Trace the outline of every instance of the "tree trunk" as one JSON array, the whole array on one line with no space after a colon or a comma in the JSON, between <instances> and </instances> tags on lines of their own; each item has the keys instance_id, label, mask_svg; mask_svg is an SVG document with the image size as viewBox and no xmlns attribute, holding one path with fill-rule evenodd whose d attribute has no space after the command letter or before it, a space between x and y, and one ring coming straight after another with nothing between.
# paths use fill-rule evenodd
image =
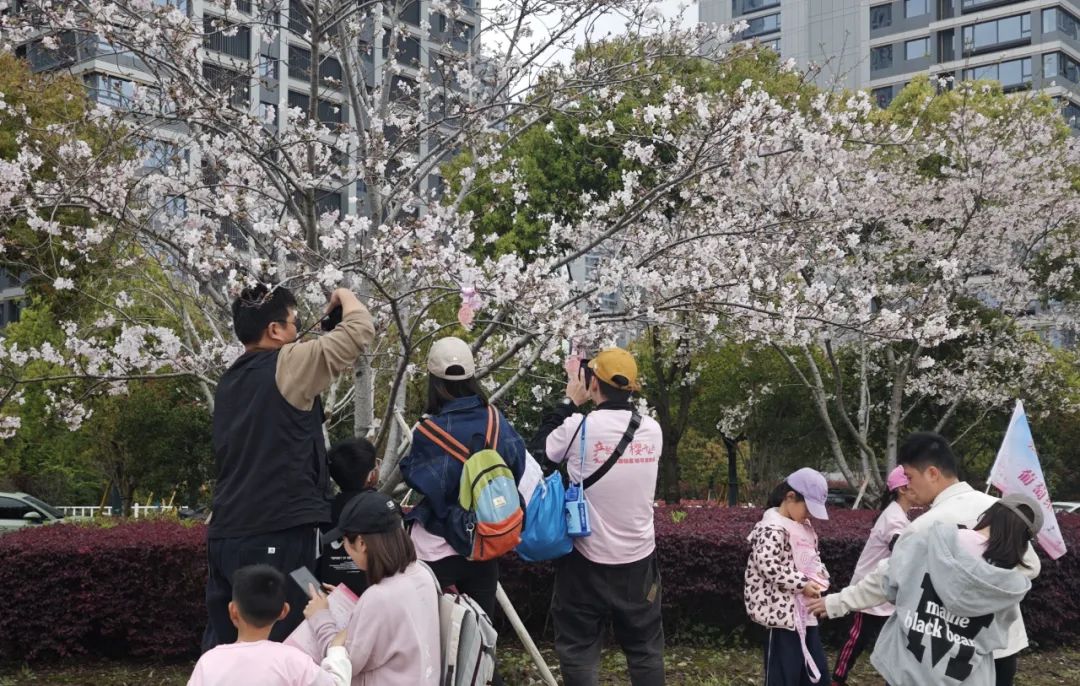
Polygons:
<instances>
[{"instance_id":1,"label":"tree trunk","mask_svg":"<svg viewBox=\"0 0 1080 686\"><path fill-rule=\"evenodd\" d=\"M728 492L727 503L729 507L735 507L738 503L738 472L737 468L738 446L739 442L746 440L745 434L742 434L734 438L730 438L725 435L721 435L726 450L728 463Z\"/></svg>"},{"instance_id":2,"label":"tree trunk","mask_svg":"<svg viewBox=\"0 0 1080 686\"><path fill-rule=\"evenodd\" d=\"M374 373L371 362L371 357L365 354L358 359L355 366L353 406L354 414L354 435L358 437L366 437L370 435L374 422Z\"/></svg>"},{"instance_id":3,"label":"tree trunk","mask_svg":"<svg viewBox=\"0 0 1080 686\"><path fill-rule=\"evenodd\" d=\"M680 486L681 470L678 458L678 444L681 437L669 435L667 431L663 431L664 439L661 455L660 468L660 489L662 498L669 504L681 502L681 490Z\"/></svg>"}]
</instances>

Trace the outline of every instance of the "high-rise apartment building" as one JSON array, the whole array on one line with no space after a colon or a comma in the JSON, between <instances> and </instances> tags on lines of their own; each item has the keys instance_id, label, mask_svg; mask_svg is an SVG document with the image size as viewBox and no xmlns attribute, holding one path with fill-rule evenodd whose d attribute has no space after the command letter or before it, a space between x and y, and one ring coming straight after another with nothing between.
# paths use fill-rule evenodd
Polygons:
<instances>
[{"instance_id":1,"label":"high-rise apartment building","mask_svg":"<svg viewBox=\"0 0 1080 686\"><path fill-rule=\"evenodd\" d=\"M739 39L762 42L803 65L819 64L818 86L869 89L881 105L887 105L914 76L924 74L961 80L988 79L1000 81L1006 91L1040 89L1063 101L1065 115L1076 126L1080 124L1080 2L1080 0L818 0L701 0L700 21L727 23L743 20L749 24Z\"/></svg>"},{"instance_id":2,"label":"high-rise apartment building","mask_svg":"<svg viewBox=\"0 0 1080 686\"><path fill-rule=\"evenodd\" d=\"M226 12L222 4L197 0L152 0L153 5L177 7L204 29L202 74L212 86L229 95L232 106L256 114L272 132L288 125L287 110L294 107L308 112L315 91L315 116L329 127L342 122L358 126L358 115L352 111L342 85L342 63L326 48L313 70L311 44L303 37L311 31L307 0L232 0ZM441 56L448 51L476 56L480 23L479 0L456 0L452 3L463 11L452 18L439 11L439 0L384 1L381 21L369 21L358 37L362 73L370 88L392 66L391 99L414 100L420 75L438 71ZM65 70L83 81L91 98L103 104L123 110L131 103L140 84L153 88L154 80L136 56L87 32L67 32L51 36L56 45L47 46L41 38L19 46L16 53L26 58L35 71ZM183 126L162 125L146 141L149 172L158 160L162 166L178 154L186 156ZM358 180L354 188L327 188L316 195L317 212L339 211L346 215L365 212L366 186ZM16 280L0 271L0 324L16 319L24 295ZM436 171L419 183L419 190L437 194L443 185ZM226 219L222 230L235 242L243 241L236 226ZM416 152L422 157L428 155L433 138L420 139ZM31 3L13 2L4 11L21 12ZM484 62L476 58L478 81L484 83ZM435 122L444 116L433 111L426 114ZM404 28L391 37L391 23ZM317 72L318 85L312 89L312 74ZM448 98L434 98L433 103L446 103ZM197 169L200 160L187 159Z\"/></svg>"}]
</instances>

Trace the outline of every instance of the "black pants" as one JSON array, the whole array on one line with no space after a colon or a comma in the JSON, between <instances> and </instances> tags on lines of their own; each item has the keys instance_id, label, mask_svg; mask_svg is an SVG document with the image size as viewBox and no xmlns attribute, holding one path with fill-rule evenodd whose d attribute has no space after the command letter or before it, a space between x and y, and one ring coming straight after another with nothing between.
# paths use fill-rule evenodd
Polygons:
<instances>
[{"instance_id":1,"label":"black pants","mask_svg":"<svg viewBox=\"0 0 1080 686\"><path fill-rule=\"evenodd\" d=\"M268 564L286 574L304 565L314 572L316 561L317 527L313 524L269 533L243 537L210 539L207 546L209 567L206 591L206 600L209 622L202 641L202 651L206 652L217 645L236 642L237 630L229 618L228 605L232 598L232 576L239 568L255 564ZM288 616L274 625L270 635L271 640L282 642L303 620L303 610L308 601L307 594L288 577L286 583L286 599L290 607Z\"/></svg>"},{"instance_id":2,"label":"black pants","mask_svg":"<svg viewBox=\"0 0 1080 686\"><path fill-rule=\"evenodd\" d=\"M827 661L822 644L818 626L811 626L806 629L806 645L821 675L821 680L815 685L812 681L806 665L799 636L796 631L781 629L769 629L765 638L764 664L765 670L765 686L830 686Z\"/></svg>"},{"instance_id":3,"label":"black pants","mask_svg":"<svg viewBox=\"0 0 1080 686\"><path fill-rule=\"evenodd\" d=\"M661 611L661 581L654 553L639 561L620 565L605 565L591 562L575 550L557 562L555 589L551 607L556 649L565 686L593 686L598 683L603 636L609 619L612 623L615 637L626 657L631 683L635 686L658 686L665 683L663 656L664 640Z\"/></svg>"},{"instance_id":4,"label":"black pants","mask_svg":"<svg viewBox=\"0 0 1080 686\"><path fill-rule=\"evenodd\" d=\"M432 562L427 562L428 566L433 570L441 586L445 588L452 586L459 592L469 596L494 620L496 601L496 591L499 578L498 560L478 561L469 561L465 557L456 555ZM496 672L492 684L496 686L503 684L501 676Z\"/></svg>"},{"instance_id":5,"label":"black pants","mask_svg":"<svg viewBox=\"0 0 1080 686\"><path fill-rule=\"evenodd\" d=\"M995 660L996 682L996 686L1013 686L1018 667L1018 656L1015 654L1008 657L997 659Z\"/></svg>"},{"instance_id":6,"label":"black pants","mask_svg":"<svg viewBox=\"0 0 1080 686\"><path fill-rule=\"evenodd\" d=\"M888 617L868 614L860 612L854 615L848 638L838 656L833 673L833 681L840 684L845 682L851 670L855 665L858 658L868 646L872 651L878 636Z\"/></svg>"}]
</instances>

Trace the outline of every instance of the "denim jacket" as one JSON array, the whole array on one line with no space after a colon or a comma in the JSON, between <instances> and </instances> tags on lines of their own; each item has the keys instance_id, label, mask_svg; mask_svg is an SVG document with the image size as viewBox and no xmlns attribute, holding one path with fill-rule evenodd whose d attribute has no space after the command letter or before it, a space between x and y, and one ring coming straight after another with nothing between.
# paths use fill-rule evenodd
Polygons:
<instances>
[{"instance_id":1,"label":"denim jacket","mask_svg":"<svg viewBox=\"0 0 1080 686\"><path fill-rule=\"evenodd\" d=\"M405 516L408 521L420 520L426 530L445 539L459 554L467 556L471 551L471 541L469 535L469 513L458 504L459 487L463 464L449 455L418 431L414 429L410 453L401 460L400 467L404 482L424 496L423 500ZM478 396L470 396L446 402L439 414L428 417L473 452L483 449L487 422L487 408ZM500 425L497 451L513 472L515 481L520 483L525 467L525 443L502 413L498 412Z\"/></svg>"}]
</instances>

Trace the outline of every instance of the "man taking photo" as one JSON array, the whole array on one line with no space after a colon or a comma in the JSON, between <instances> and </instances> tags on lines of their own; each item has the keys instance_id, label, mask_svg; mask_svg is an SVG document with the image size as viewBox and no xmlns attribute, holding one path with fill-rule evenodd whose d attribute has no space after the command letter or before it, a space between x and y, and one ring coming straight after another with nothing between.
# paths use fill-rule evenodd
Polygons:
<instances>
[{"instance_id":1,"label":"man taking photo","mask_svg":"<svg viewBox=\"0 0 1080 686\"><path fill-rule=\"evenodd\" d=\"M529 449L555 463L565 462L572 489L579 483L586 505L588 534L574 539L574 551L556 562L555 592L551 608L557 651L565 686L592 686L598 683L602 640L607 619L612 619L615 637L626 656L632 686L661 686L664 682L660 576L656 565L653 502L663 434L654 419L639 415L631 401L638 387L636 362L628 351L609 347L584 364L574 358L567 364L568 380L565 399L545 415ZM578 410L590 400L596 407L586 415Z\"/></svg>"},{"instance_id":2,"label":"man taking photo","mask_svg":"<svg viewBox=\"0 0 1080 686\"><path fill-rule=\"evenodd\" d=\"M261 285L244 290L232 305L234 331L246 350L221 377L216 391L213 421L213 447L217 471L208 536L209 571L206 590L209 625L203 639L203 652L219 644L235 642L237 633L227 613L232 594L231 579L237 568L265 563L287 573L301 566L315 569L318 541L318 523L330 521L329 481L320 394L328 390L336 375L349 370L375 337L371 314L349 289L336 289L331 295L325 312L341 307L341 321L332 331L305 343L297 340L303 330L294 296L284 287L269 288ZM289 615L274 626L270 639L282 641L302 620L307 598L295 584L289 584Z\"/></svg>"}]
</instances>

